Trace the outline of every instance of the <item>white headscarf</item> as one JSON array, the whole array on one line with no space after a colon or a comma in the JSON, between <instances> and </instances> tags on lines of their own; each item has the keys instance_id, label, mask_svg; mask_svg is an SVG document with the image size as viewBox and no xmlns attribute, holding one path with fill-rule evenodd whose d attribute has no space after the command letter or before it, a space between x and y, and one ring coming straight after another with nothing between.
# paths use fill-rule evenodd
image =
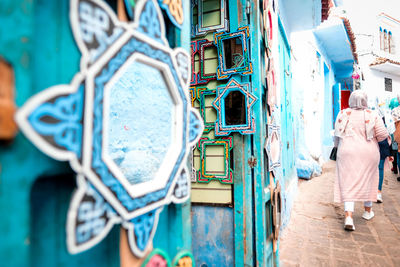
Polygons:
<instances>
[{"instance_id":1,"label":"white headscarf","mask_svg":"<svg viewBox=\"0 0 400 267\"><path fill-rule=\"evenodd\" d=\"M352 92L349 99L349 107L353 109L367 109L368 107L368 98L366 93L362 90L356 90Z\"/></svg>"},{"instance_id":2,"label":"white headscarf","mask_svg":"<svg viewBox=\"0 0 400 267\"><path fill-rule=\"evenodd\" d=\"M374 129L376 120L378 116L376 113L369 109L367 104L368 102L367 94L361 90L355 90L350 96L349 100L349 104L350 108L343 110L338 114L335 125L335 136L342 138L348 136L354 136L354 131L351 123L349 123L350 116L353 110L364 110L364 115L366 130L366 136L367 140L372 140L374 137Z\"/></svg>"}]
</instances>

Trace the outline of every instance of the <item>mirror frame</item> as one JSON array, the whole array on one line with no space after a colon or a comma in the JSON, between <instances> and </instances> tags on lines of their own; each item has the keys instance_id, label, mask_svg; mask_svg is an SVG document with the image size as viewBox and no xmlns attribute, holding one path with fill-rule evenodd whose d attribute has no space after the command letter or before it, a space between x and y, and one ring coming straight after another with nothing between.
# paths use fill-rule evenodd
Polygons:
<instances>
[{"instance_id":1,"label":"mirror frame","mask_svg":"<svg viewBox=\"0 0 400 267\"><path fill-rule=\"evenodd\" d=\"M214 42L217 47L219 61L219 65L217 69L217 79L219 80L228 79L231 75L235 74L248 75L252 74L253 72L252 62L250 60L248 43L250 39L249 30L249 26L240 27L236 32L227 33L229 32L218 32L214 34ZM241 38L242 44L242 50L244 62L243 66L235 68L229 69L225 68L225 58L224 54L223 41L233 38Z\"/></svg>"},{"instance_id":2,"label":"mirror frame","mask_svg":"<svg viewBox=\"0 0 400 267\"><path fill-rule=\"evenodd\" d=\"M213 139L209 139L208 137L201 137L197 144L197 148L200 152L200 169L196 170L197 176L197 183L208 183L212 180L216 180L224 184L233 184L233 172L231 164L230 153L233 147L233 137L225 137ZM207 145L211 146L224 145L224 165L225 171L224 175L218 174L206 174L206 147Z\"/></svg>"},{"instance_id":3,"label":"mirror frame","mask_svg":"<svg viewBox=\"0 0 400 267\"><path fill-rule=\"evenodd\" d=\"M198 76L197 80L198 84L202 84L207 83L212 80L216 80L217 78L217 68L216 68L214 73L205 74L205 59L206 61L205 54L205 50L206 48L215 47L215 48L217 52L217 61L219 62L218 54L218 50L217 48L212 41L206 41L204 42L200 42L198 43L199 47L200 59L200 72L197 74Z\"/></svg>"},{"instance_id":4,"label":"mirror frame","mask_svg":"<svg viewBox=\"0 0 400 267\"><path fill-rule=\"evenodd\" d=\"M205 74L204 71L204 60L205 48L209 47L214 45L213 42L209 41L206 39L199 39L201 40L191 41L191 71L192 71L191 75L190 86L193 86L205 84L212 80L216 80L217 79L216 74ZM196 54L200 55L199 56L199 70L200 71L196 72L195 63L196 65L195 58Z\"/></svg>"},{"instance_id":5,"label":"mirror frame","mask_svg":"<svg viewBox=\"0 0 400 267\"><path fill-rule=\"evenodd\" d=\"M279 155L279 159L277 161L273 161L273 158L271 153L272 143L272 139L275 134L277 138L277 142L279 142L279 146L282 147L280 130L280 126L278 125L277 124L275 119L271 124L268 124L268 136L264 147L266 151L268 158L268 170L273 173L274 177L278 177L278 171L281 165L281 158L282 154L280 151Z\"/></svg>"},{"instance_id":6,"label":"mirror frame","mask_svg":"<svg viewBox=\"0 0 400 267\"><path fill-rule=\"evenodd\" d=\"M249 91L251 91L251 87L250 83L240 83L233 78L231 78L227 84L222 86L217 86L217 96L213 102L213 106L217 111L217 119L215 123L215 136L224 136L228 135L233 132L237 132L244 135L251 134L255 133L256 128L253 113L252 107L258 100L256 96ZM244 109L246 110L246 124L238 125L226 125L225 120L225 108L224 102L227 95L233 91L240 91L245 97L245 105Z\"/></svg>"},{"instance_id":7,"label":"mirror frame","mask_svg":"<svg viewBox=\"0 0 400 267\"><path fill-rule=\"evenodd\" d=\"M216 89L209 89L206 87L199 87L196 89L197 93L197 98L199 102L200 109L199 111L201 116L203 120L204 126L204 133L207 133L214 129L215 125L215 122L208 122L207 124L206 117L206 113L205 98L206 96L215 95L215 97L217 96Z\"/></svg>"},{"instance_id":8,"label":"mirror frame","mask_svg":"<svg viewBox=\"0 0 400 267\"><path fill-rule=\"evenodd\" d=\"M203 27L203 7L202 0L195 0L197 1L198 13L198 21L196 26L195 27L195 31L194 35L197 37L203 36L210 32L217 31L229 31L229 24L227 18L227 6L225 0L219 0L220 2L221 11L220 22L219 24L207 27Z\"/></svg>"}]
</instances>

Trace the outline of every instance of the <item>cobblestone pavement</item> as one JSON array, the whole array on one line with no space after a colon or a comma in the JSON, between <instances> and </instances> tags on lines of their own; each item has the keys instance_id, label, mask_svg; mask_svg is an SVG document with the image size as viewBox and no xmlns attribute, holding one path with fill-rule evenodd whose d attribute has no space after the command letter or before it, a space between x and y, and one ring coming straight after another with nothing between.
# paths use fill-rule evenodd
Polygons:
<instances>
[{"instance_id":1,"label":"cobblestone pavement","mask_svg":"<svg viewBox=\"0 0 400 267\"><path fill-rule=\"evenodd\" d=\"M335 176L335 162L331 161L325 164L323 175L312 179L308 181L304 180L299 180L299 187L289 224L283 231L280 241L280 266L287 266L384 266L400 266L400 183L396 179L397 175L393 174L389 171L385 172L383 188L383 204L373 203L373 209L376 215L370 222L362 219L363 207L362 202L356 203L355 212L353 216L356 230L352 232L348 232L343 229L344 221L344 212L342 204L333 203L333 188Z\"/></svg>"}]
</instances>

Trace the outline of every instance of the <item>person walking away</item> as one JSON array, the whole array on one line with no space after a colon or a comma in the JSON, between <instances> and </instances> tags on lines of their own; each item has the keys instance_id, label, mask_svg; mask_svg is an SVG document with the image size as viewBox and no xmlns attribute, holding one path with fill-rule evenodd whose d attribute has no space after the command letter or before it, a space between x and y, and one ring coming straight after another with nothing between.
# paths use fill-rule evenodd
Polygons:
<instances>
[{"instance_id":1,"label":"person walking away","mask_svg":"<svg viewBox=\"0 0 400 267\"><path fill-rule=\"evenodd\" d=\"M395 123L395 131L393 135L394 139L394 141L398 144L400 144L400 106L396 106L392 111L392 116ZM397 160L399 168L399 172L400 170L400 146L398 146L397 155ZM397 181L400 181L400 177L397 177Z\"/></svg>"},{"instance_id":2,"label":"person walking away","mask_svg":"<svg viewBox=\"0 0 400 267\"><path fill-rule=\"evenodd\" d=\"M385 126L389 133L389 137L386 139L380 142L378 142L380 154L379 171L379 179L377 199L378 204L383 202L382 195L382 188L384 177L384 168L386 160L386 158L390 158L388 160L393 162L393 158L391 155L391 140L390 134L393 134L395 130L395 127L393 119L391 113L386 109L379 109L379 114L380 114ZM390 164L386 164L387 166Z\"/></svg>"},{"instance_id":3,"label":"person walking away","mask_svg":"<svg viewBox=\"0 0 400 267\"><path fill-rule=\"evenodd\" d=\"M391 156L393 157L392 166L392 171L394 174L398 174L399 167L398 167L400 162L399 161L397 156L398 152L398 145L394 138L393 134L390 135L392 140L391 149Z\"/></svg>"},{"instance_id":4,"label":"person walking away","mask_svg":"<svg viewBox=\"0 0 400 267\"><path fill-rule=\"evenodd\" d=\"M379 179L379 174L378 167L380 158L378 142L386 139L389 135L382 120L375 111L370 110L367 105L368 101L366 93L361 90L356 90L350 95L349 102L349 108L341 111L338 116L335 123L335 146L337 146L336 177L334 189L334 202L344 202L345 218L344 230L355 230L353 219L354 205L354 201L364 201L364 207L365 211L362 216L364 219L369 220L375 216L372 210L372 201L377 201L377 195Z\"/></svg>"},{"instance_id":5,"label":"person walking away","mask_svg":"<svg viewBox=\"0 0 400 267\"><path fill-rule=\"evenodd\" d=\"M384 177L384 169L385 161L387 157L391 157L388 159L393 162L393 158L390 156L391 150L391 139L389 134L389 138L379 142L378 141L380 155L379 168L378 166L379 172L379 180L378 189L377 200L378 204L383 202L382 195L382 188Z\"/></svg>"},{"instance_id":6,"label":"person walking away","mask_svg":"<svg viewBox=\"0 0 400 267\"><path fill-rule=\"evenodd\" d=\"M393 158L392 166L392 171L394 174L398 174L400 171L400 158L398 154L398 148L399 150L398 144L395 140L394 138L394 134L395 128L394 118L392 114L390 114L392 118L394 128L392 133L389 131L391 138L392 142L391 147L391 155ZM389 104L389 108L393 113L393 109L398 107L399 105L399 103L397 97L396 98L392 98Z\"/></svg>"}]
</instances>

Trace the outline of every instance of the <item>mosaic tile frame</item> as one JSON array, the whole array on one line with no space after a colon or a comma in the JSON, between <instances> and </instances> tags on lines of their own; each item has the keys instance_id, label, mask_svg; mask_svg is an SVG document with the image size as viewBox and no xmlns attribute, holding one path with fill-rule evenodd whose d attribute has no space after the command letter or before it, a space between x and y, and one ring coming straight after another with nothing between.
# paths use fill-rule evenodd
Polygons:
<instances>
[{"instance_id":1,"label":"mosaic tile frame","mask_svg":"<svg viewBox=\"0 0 400 267\"><path fill-rule=\"evenodd\" d=\"M249 26L243 26L245 27L240 27L237 31L228 33L229 32L218 32L214 34L214 42L217 47L219 61L219 65L217 69L217 79L220 80L227 79L232 75L236 74L240 74L244 76L249 75L253 73L253 67L252 63L250 59L249 48L250 37L249 30ZM229 69L225 68L225 61L223 45L223 41L234 38L240 38L242 43L242 48L243 66Z\"/></svg>"},{"instance_id":2,"label":"mosaic tile frame","mask_svg":"<svg viewBox=\"0 0 400 267\"><path fill-rule=\"evenodd\" d=\"M207 183L213 180L217 180L224 184L233 184L233 171L231 167L230 153L233 147L233 137L226 137L214 139L210 139L207 137L201 137L197 144L197 148L200 152L200 169L197 170L197 182L202 183ZM225 171L224 175L214 174L206 174L206 145L224 146L224 167Z\"/></svg>"},{"instance_id":3,"label":"mosaic tile frame","mask_svg":"<svg viewBox=\"0 0 400 267\"><path fill-rule=\"evenodd\" d=\"M215 73L207 74L205 72L205 49L212 47L216 47L215 48L217 52L217 48L212 41L206 41L204 42L199 42L198 45L199 52L200 58L200 72L198 73L197 84L203 84L207 83L212 80L216 80L217 78L217 69L215 69ZM217 60L218 62L218 58L217 56Z\"/></svg>"},{"instance_id":4,"label":"mosaic tile frame","mask_svg":"<svg viewBox=\"0 0 400 267\"><path fill-rule=\"evenodd\" d=\"M206 48L214 45L213 42L209 41L206 39L199 39L201 40L191 41L191 70L192 68L190 86L202 85L207 83L212 80L216 80L216 73L214 74L205 74L205 69L204 58L205 50ZM199 70L200 71L196 72L195 60L195 56L198 55L199 61Z\"/></svg>"},{"instance_id":5,"label":"mosaic tile frame","mask_svg":"<svg viewBox=\"0 0 400 267\"><path fill-rule=\"evenodd\" d=\"M197 87L196 90L197 99L199 102L199 111L201 118L202 116L204 127L204 132L207 133L214 129L215 125L215 122L207 122L206 119L206 108L205 97L208 96L213 95L217 96L217 94L216 89L209 89L206 87Z\"/></svg>"},{"instance_id":6,"label":"mosaic tile frame","mask_svg":"<svg viewBox=\"0 0 400 267\"><path fill-rule=\"evenodd\" d=\"M267 153L268 159L268 167L269 171L273 173L274 177L278 177L279 173L279 169L281 166L281 155L282 157L281 150L282 146L281 139L280 126L276 124L276 119L272 119L274 120L268 126L268 136L264 147ZM278 146L279 155L277 156L272 154L272 150L273 146ZM279 159L275 160L274 161L275 156Z\"/></svg>"},{"instance_id":7,"label":"mosaic tile frame","mask_svg":"<svg viewBox=\"0 0 400 267\"><path fill-rule=\"evenodd\" d=\"M195 27L195 36L198 37L203 36L209 33L209 32L218 31L229 31L229 24L227 18L227 14L226 10L227 6L225 0L219 0L220 2L221 11L220 18L220 23L216 25L207 27L203 27L203 18L202 13L203 15L203 9L202 0L196 0L196 3L198 7L198 21Z\"/></svg>"},{"instance_id":8,"label":"mosaic tile frame","mask_svg":"<svg viewBox=\"0 0 400 267\"><path fill-rule=\"evenodd\" d=\"M217 111L217 120L215 123L215 136L225 136L230 134L233 132L237 132L244 135L251 134L255 133L256 128L255 121L252 110L253 106L258 100L256 96L250 92L251 90L251 83L239 83L235 78L231 78L227 84L217 87L217 96L212 104ZM224 103L225 99L230 93L235 91L239 91L245 96L246 124L240 125L227 125L225 121L226 111L225 113Z\"/></svg>"}]
</instances>

